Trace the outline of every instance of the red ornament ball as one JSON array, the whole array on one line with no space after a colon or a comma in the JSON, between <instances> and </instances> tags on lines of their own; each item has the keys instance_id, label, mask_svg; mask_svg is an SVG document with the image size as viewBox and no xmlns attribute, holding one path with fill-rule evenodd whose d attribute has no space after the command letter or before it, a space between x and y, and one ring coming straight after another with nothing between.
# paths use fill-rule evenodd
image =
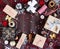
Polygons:
<instances>
[{"instance_id":1,"label":"red ornament ball","mask_svg":"<svg viewBox=\"0 0 60 49\"><path fill-rule=\"evenodd\" d=\"M2 24L4 27L7 27L8 23L7 21L3 21Z\"/></svg>"},{"instance_id":2,"label":"red ornament ball","mask_svg":"<svg viewBox=\"0 0 60 49\"><path fill-rule=\"evenodd\" d=\"M44 0L39 0L39 5L42 6L45 4Z\"/></svg>"}]
</instances>

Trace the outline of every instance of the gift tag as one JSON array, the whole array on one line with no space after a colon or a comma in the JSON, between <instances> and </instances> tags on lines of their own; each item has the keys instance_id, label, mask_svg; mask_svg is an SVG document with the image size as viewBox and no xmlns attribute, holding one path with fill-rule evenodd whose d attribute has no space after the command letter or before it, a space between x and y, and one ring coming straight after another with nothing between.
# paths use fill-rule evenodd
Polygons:
<instances>
[{"instance_id":1,"label":"gift tag","mask_svg":"<svg viewBox=\"0 0 60 49\"><path fill-rule=\"evenodd\" d=\"M35 37L34 42L33 40L33 44L41 48L43 48L44 44L45 44L46 38L37 34Z\"/></svg>"},{"instance_id":2,"label":"gift tag","mask_svg":"<svg viewBox=\"0 0 60 49\"><path fill-rule=\"evenodd\" d=\"M60 29L60 20L50 15L49 15L48 19L44 27L44 28L49 30L58 34Z\"/></svg>"},{"instance_id":3,"label":"gift tag","mask_svg":"<svg viewBox=\"0 0 60 49\"><path fill-rule=\"evenodd\" d=\"M23 33L21 36L21 37L18 42L16 46L18 49L20 49L27 35Z\"/></svg>"},{"instance_id":4,"label":"gift tag","mask_svg":"<svg viewBox=\"0 0 60 49\"><path fill-rule=\"evenodd\" d=\"M46 4L45 6L44 4L38 11L39 14L42 14L47 8Z\"/></svg>"},{"instance_id":5,"label":"gift tag","mask_svg":"<svg viewBox=\"0 0 60 49\"><path fill-rule=\"evenodd\" d=\"M3 10L3 12L4 12L10 16L15 19L16 15L17 15L17 11L16 11L10 6L8 5L7 4Z\"/></svg>"}]
</instances>

